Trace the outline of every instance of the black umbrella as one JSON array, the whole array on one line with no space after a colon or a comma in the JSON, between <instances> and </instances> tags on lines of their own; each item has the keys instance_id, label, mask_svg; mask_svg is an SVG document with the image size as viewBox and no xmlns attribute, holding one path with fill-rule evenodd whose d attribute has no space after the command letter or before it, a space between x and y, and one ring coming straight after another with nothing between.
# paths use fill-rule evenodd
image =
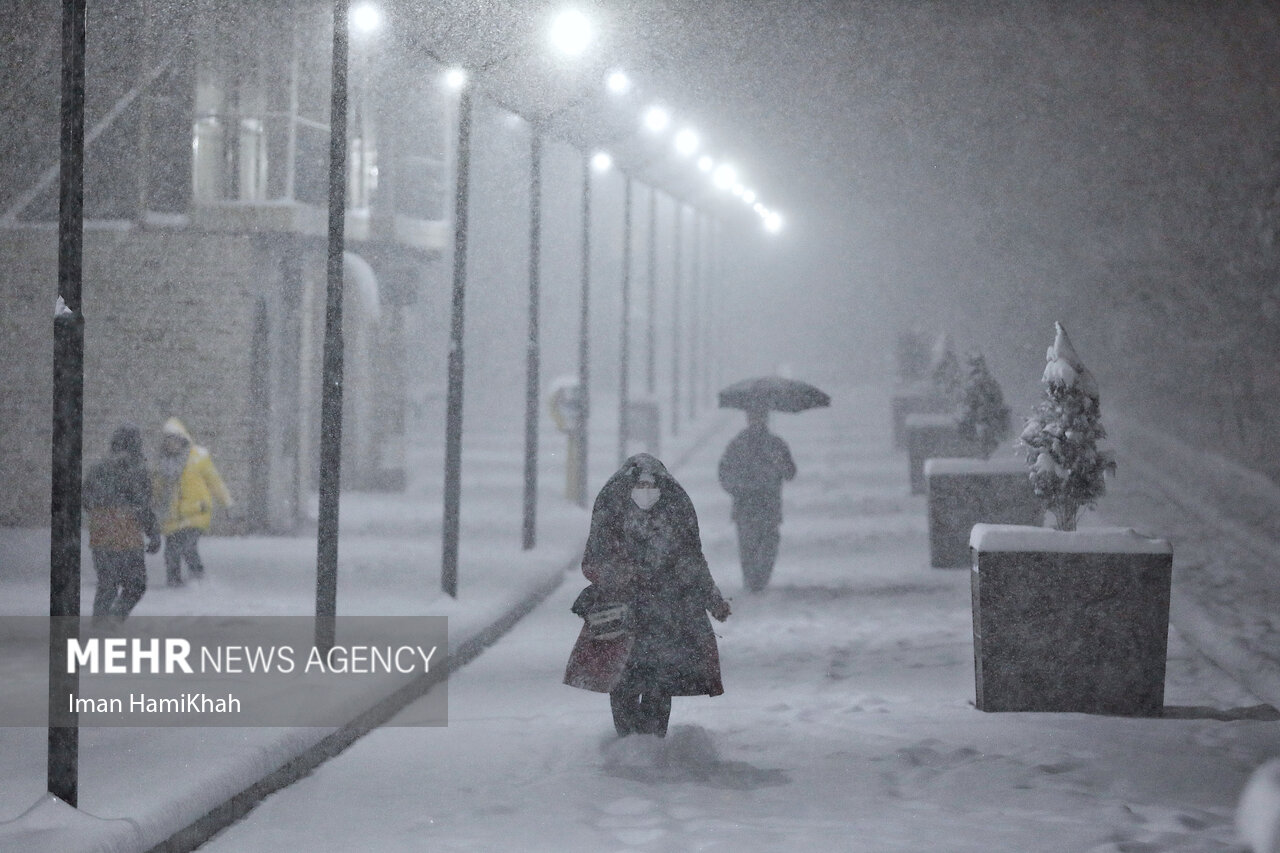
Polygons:
<instances>
[{"instance_id":1,"label":"black umbrella","mask_svg":"<svg viewBox=\"0 0 1280 853\"><path fill-rule=\"evenodd\" d=\"M826 407L830 404L830 396L814 386L802 381L775 376L753 378L740 381L719 391L719 406L723 408L734 408L746 410L769 410L794 413L813 408Z\"/></svg>"}]
</instances>

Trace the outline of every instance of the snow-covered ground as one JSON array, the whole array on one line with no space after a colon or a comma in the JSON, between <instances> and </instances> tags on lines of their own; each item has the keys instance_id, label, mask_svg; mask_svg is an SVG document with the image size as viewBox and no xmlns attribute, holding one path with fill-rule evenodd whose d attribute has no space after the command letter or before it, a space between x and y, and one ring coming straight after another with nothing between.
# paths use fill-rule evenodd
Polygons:
<instances>
[{"instance_id":1,"label":"snow-covered ground","mask_svg":"<svg viewBox=\"0 0 1280 853\"><path fill-rule=\"evenodd\" d=\"M1254 501L1275 500L1275 489L1253 479L1230 492L1231 466L1157 445L1136 429L1112 426L1121 467L1100 514L1081 523L1131 526L1172 541L1175 552L1174 621L1227 668L1212 662L1188 644L1180 627L1171 630L1164 719L1138 719L1068 714L989 714L975 711L968 571L929 569L924 497L908 495L906 461L889 443L887 393L863 389L837 395L832 410L774 417L773 427L793 448L801 474L786 490L782 552L772 585L760 595L743 592L726 498L714 482L714 463L736 422L675 471L697 506L713 573L733 602L734 616L718 627L726 695L675 700L669 737L614 737L605 696L565 688L559 679L579 622L567 609L582 582L576 575L498 644L451 679L448 728L382 728L261 806L200 849L220 853L275 850L766 851L794 850L1144 853L1242 851L1233 824L1236 803L1251 771L1280 750L1280 729L1266 665L1280 660L1271 642L1276 566L1256 519L1269 517L1251 503L1252 518L1228 501L1247 487ZM1179 474L1194 477L1204 491L1173 490L1189 508L1172 503L1169 490Z\"/></svg>"},{"instance_id":2,"label":"snow-covered ground","mask_svg":"<svg viewBox=\"0 0 1280 853\"><path fill-rule=\"evenodd\" d=\"M537 548L521 551L523 434L520 424L492 424L478 418L464 440L458 600L440 593L441 448L419 448L414 455L410 488L405 495L344 494L342 498L338 596L339 620L345 615L439 614L449 616L451 650L488 628L538 591L561 581L585 542L589 512L565 500L564 436L545 424L541 435ZM328 728L81 728L79 812L45 798L46 729L0 727L0 853L71 853L82 850L147 850L332 733ZM314 533L288 537L206 537L200 545L207 568L207 580L178 590L166 588L160 556L148 557L149 589L135 613L138 617L305 615L314 613L316 548ZM48 531L0 528L0 616L48 614ZM617 426L604 406L593 424L592 482L600 485L617 465ZM679 459L694 441L721 422L726 413L705 413L695 427L664 438L669 458ZM20 680L0 661L5 690L45 695L43 674ZM94 575L87 547L83 555L82 605L88 609L94 592Z\"/></svg>"}]
</instances>

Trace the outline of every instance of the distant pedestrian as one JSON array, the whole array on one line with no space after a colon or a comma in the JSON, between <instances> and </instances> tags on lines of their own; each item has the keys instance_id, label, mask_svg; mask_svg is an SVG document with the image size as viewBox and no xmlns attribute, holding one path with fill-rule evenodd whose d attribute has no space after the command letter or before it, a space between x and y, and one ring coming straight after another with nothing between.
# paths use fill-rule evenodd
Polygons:
<instances>
[{"instance_id":1,"label":"distant pedestrian","mask_svg":"<svg viewBox=\"0 0 1280 853\"><path fill-rule=\"evenodd\" d=\"M712 579L702 550L696 512L686 492L657 458L642 452L629 458L601 489L594 504L581 571L591 583L574 602L573 611L587 620L570 655L564 683L583 689L609 693L615 729L620 736L636 733L666 736L673 696L723 694L717 646L707 612L722 622L730 615L730 608Z\"/></svg>"},{"instance_id":2,"label":"distant pedestrian","mask_svg":"<svg viewBox=\"0 0 1280 853\"><path fill-rule=\"evenodd\" d=\"M175 587L184 585L180 563L185 562L191 578L200 579L204 576L204 566L197 550L200 535L210 529L215 504L229 509L234 503L206 448L195 444L182 422L171 416L164 425L155 481L157 502L163 513L162 531L165 537L164 558L168 585Z\"/></svg>"},{"instance_id":3,"label":"distant pedestrian","mask_svg":"<svg viewBox=\"0 0 1280 853\"><path fill-rule=\"evenodd\" d=\"M789 448L783 439L768 431L768 411L764 409L747 410L748 426L732 439L719 462L718 471L719 482L732 498L732 519L737 525L740 558L745 586L752 591L763 590L771 576L777 556L782 518L782 483L795 478L796 468Z\"/></svg>"},{"instance_id":4,"label":"distant pedestrian","mask_svg":"<svg viewBox=\"0 0 1280 853\"><path fill-rule=\"evenodd\" d=\"M152 506L152 491L144 457L140 428L126 423L114 432L110 445L110 455L90 468L83 485L82 504L87 511L91 552L97 580L97 590L94 598L92 623L97 626L122 623L142 598L147 587L144 551L156 553L161 547L160 533Z\"/></svg>"}]
</instances>

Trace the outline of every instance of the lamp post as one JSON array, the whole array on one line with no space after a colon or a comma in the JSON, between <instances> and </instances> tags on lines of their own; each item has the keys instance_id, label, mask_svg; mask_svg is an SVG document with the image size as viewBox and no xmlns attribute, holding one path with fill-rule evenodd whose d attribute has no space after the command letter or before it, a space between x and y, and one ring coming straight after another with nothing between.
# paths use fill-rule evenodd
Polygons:
<instances>
[{"instance_id":1,"label":"lamp post","mask_svg":"<svg viewBox=\"0 0 1280 853\"><path fill-rule=\"evenodd\" d=\"M540 379L540 337L539 322L542 140L538 126L530 125L530 205L528 299L528 325L526 343L526 384L524 480L522 547L527 551L536 545L537 472L538 423Z\"/></svg>"},{"instance_id":2,"label":"lamp post","mask_svg":"<svg viewBox=\"0 0 1280 853\"><path fill-rule=\"evenodd\" d=\"M79 638L81 565L80 561L82 500L84 324L82 313L84 110L86 0L64 0L62 7L62 36L58 296L53 323L54 342L51 483L50 613L47 754L47 791L75 808L78 800L78 714L67 711L66 697L78 694L79 677L65 666L67 640Z\"/></svg>"},{"instance_id":3,"label":"lamp post","mask_svg":"<svg viewBox=\"0 0 1280 853\"><path fill-rule=\"evenodd\" d=\"M590 233L592 156L584 155L583 160L581 202L582 232L581 237L581 284L578 353L578 416L574 425L578 454L574 495L576 502L585 507L587 503L588 433L590 406L589 320L590 316Z\"/></svg>"},{"instance_id":4,"label":"lamp post","mask_svg":"<svg viewBox=\"0 0 1280 853\"><path fill-rule=\"evenodd\" d=\"M692 214L691 278L689 304L690 310L689 327L690 331L688 383L689 383L688 414L691 422L697 414L699 390L698 386L699 354L702 316L699 307L702 287L701 274L701 228L702 218L700 212L694 207Z\"/></svg>"},{"instance_id":5,"label":"lamp post","mask_svg":"<svg viewBox=\"0 0 1280 853\"><path fill-rule=\"evenodd\" d=\"M646 340L646 392L652 398L656 393L656 308L657 304L656 269L656 205L657 189L650 186L648 214L647 298L646 315L647 319Z\"/></svg>"},{"instance_id":6,"label":"lamp post","mask_svg":"<svg viewBox=\"0 0 1280 853\"><path fill-rule=\"evenodd\" d=\"M456 599L460 520L462 414L464 381L464 319L468 238L468 210L472 97L470 81L464 81L459 91L454 224L453 273L450 335L447 376L445 462L443 503L441 588L447 594Z\"/></svg>"},{"instance_id":7,"label":"lamp post","mask_svg":"<svg viewBox=\"0 0 1280 853\"><path fill-rule=\"evenodd\" d=\"M621 298L622 306L619 379L619 439L618 460L619 468L626 459L630 433L630 421L629 412L631 279L632 221L632 178L627 174L624 178L622 267L621 274Z\"/></svg>"},{"instance_id":8,"label":"lamp post","mask_svg":"<svg viewBox=\"0 0 1280 853\"><path fill-rule=\"evenodd\" d=\"M680 331L681 320L682 280L682 237L683 203L677 199L675 203L674 223L672 321L671 431L673 436L679 434L680 394L680 368L682 341Z\"/></svg>"},{"instance_id":9,"label":"lamp post","mask_svg":"<svg viewBox=\"0 0 1280 853\"><path fill-rule=\"evenodd\" d=\"M343 253L346 197L347 67L348 57L347 0L335 0L332 68L329 169L327 278L322 385L316 592L315 645L326 651L332 647L335 636L343 382L342 304L343 300Z\"/></svg>"}]
</instances>

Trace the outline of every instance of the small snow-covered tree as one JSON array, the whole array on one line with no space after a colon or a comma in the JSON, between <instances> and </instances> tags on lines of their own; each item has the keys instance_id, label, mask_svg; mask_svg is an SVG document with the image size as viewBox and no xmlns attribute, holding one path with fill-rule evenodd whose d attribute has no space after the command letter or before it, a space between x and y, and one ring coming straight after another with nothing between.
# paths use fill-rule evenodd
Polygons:
<instances>
[{"instance_id":1,"label":"small snow-covered tree","mask_svg":"<svg viewBox=\"0 0 1280 853\"><path fill-rule=\"evenodd\" d=\"M984 458L989 458L1001 441L1010 435L1011 429L1010 408L1005 404L1001 388L991 374L981 353L974 352L967 356L968 372L962 389L958 425L961 435L967 439L976 441Z\"/></svg>"},{"instance_id":2,"label":"small snow-covered tree","mask_svg":"<svg viewBox=\"0 0 1280 853\"><path fill-rule=\"evenodd\" d=\"M945 333L938 338L933 347L929 369L929 378L935 391L947 400L958 403L963 385L964 377L958 360L952 347L949 335Z\"/></svg>"},{"instance_id":3,"label":"small snow-covered tree","mask_svg":"<svg viewBox=\"0 0 1280 853\"><path fill-rule=\"evenodd\" d=\"M1042 378L1045 390L1020 436L1019 443L1026 448L1030 477L1036 493L1055 518L1056 528L1063 531L1075 530L1079 511L1083 507L1092 508L1105 491L1104 474L1115 470L1116 464L1111 452L1097 448L1097 442L1107 436L1100 420L1099 394L1095 379L1079 359L1061 323L1055 323L1055 340L1046 355L1047 362Z\"/></svg>"}]
</instances>

